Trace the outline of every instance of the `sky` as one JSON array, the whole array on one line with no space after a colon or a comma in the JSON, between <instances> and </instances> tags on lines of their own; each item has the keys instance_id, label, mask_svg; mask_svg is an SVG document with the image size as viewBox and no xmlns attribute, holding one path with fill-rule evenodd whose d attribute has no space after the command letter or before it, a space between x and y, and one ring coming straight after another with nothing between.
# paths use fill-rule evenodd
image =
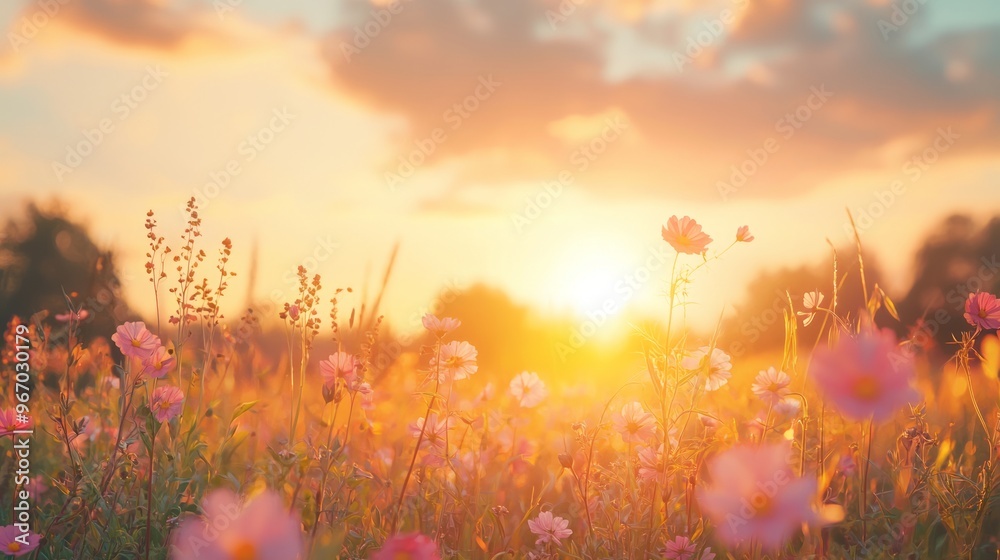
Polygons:
<instances>
[{"instance_id":1,"label":"sky","mask_svg":"<svg viewBox=\"0 0 1000 560\"><path fill-rule=\"evenodd\" d=\"M74 218L88 224L99 244L116 250L133 306L149 311L143 275L145 211L155 210L163 234L180 234L185 200L197 197L208 254L228 235L234 242L233 269L246 276L255 246L259 252L254 301L291 301L294 287L288 275L301 263L322 274L325 286L376 286L395 245L400 250L383 309L399 328L412 329L437 292L487 282L543 313L572 312L584 318L612 301L616 309L661 316L663 282L670 264L659 230L671 215L690 215L704 225L719 251L733 241L737 227L748 224L757 238L704 269L692 291L704 327L747 296L745 286L761 269L821 262L828 254L827 240L846 245L847 208L856 215L864 242L877 253L893 291L907 288L914 249L947 213L964 211L982 220L1000 211L1000 158L1000 5L990 0L722 0L502 0L293 1L39 0L0 5L0 160L0 206L10 216L27 200L63 200ZM245 282L233 281L232 306L247 301Z\"/></svg>"}]
</instances>

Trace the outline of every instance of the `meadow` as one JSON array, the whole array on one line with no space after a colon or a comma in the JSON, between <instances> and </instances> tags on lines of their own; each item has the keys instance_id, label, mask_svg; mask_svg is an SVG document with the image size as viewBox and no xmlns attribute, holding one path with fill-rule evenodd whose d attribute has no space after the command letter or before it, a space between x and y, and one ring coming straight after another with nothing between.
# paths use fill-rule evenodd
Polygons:
<instances>
[{"instance_id":1,"label":"meadow","mask_svg":"<svg viewBox=\"0 0 1000 560\"><path fill-rule=\"evenodd\" d=\"M662 328L636 328L631 336L639 369L623 363L609 388L545 371L480 371L478 341L463 336L463 317L425 315L421 337L402 345L358 292L300 267L297 293L270 317L224 317L220 309L230 284L242 280L228 268L232 243L202 238L199 211L192 198L184 231L161 232L152 210L147 216L148 248L143 297L153 298L164 315L120 322L109 337L82 337L81 329L107 309L75 293L62 294L64 309L17 318L6 326L3 356L0 485L7 508L0 512L0 553L31 560L145 558L189 560L608 558L687 560L825 558L997 558L1000 541L1000 393L998 389L1000 305L994 293L973 292L964 300L963 332L949 347L945 365L933 363L923 350L927 331L901 324L893 300L865 275L861 237L854 255L835 255L825 288L781 301L782 352L732 357L719 346L720 330L705 336L688 328L687 290L713 261L756 241L747 225L708 235L693 218L673 216L650 228L650 240L668 245L672 260L658 280L663 286ZM861 287L866 306L848 309L839 296L849 283ZM280 325L269 337L262 324Z\"/></svg>"}]
</instances>

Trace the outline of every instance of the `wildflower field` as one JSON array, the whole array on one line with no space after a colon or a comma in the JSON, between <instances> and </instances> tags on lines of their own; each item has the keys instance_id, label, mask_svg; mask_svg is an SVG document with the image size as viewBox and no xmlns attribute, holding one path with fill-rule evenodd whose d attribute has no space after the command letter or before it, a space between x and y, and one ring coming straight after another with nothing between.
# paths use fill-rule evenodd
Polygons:
<instances>
[{"instance_id":1,"label":"wildflower field","mask_svg":"<svg viewBox=\"0 0 1000 560\"><path fill-rule=\"evenodd\" d=\"M89 320L107 311L68 292L62 309L13 319L6 327L3 361L3 493L10 506L1 511L0 552L33 559L153 558L226 560L506 558L969 558L995 558L1000 504L998 387L1000 303L990 292L972 292L965 299L962 335L954 340L942 371L933 372L923 348L926 331L899 338L896 306L877 284L868 285L858 254L836 258L826 287L783 301L784 351L742 362L719 347L719 332L700 337L687 328L687 286L709 271L715 261L756 241L748 226L709 236L693 218L672 216L662 224L659 242L669 247L673 264L664 276L663 329L634 329L635 352L606 383L558 380L543 371L479 372L478 340L463 336L463 318L425 314L422 334L405 346L385 335L383 322L355 292L300 267L297 293L271 317L223 318L220 306L236 276L227 267L233 248L227 238L215 250L204 236L194 200L183 232L161 232L152 210L147 217L146 295L163 303L164 315L120 322L111 337L80 338ZM838 300L847 283L860 284L867 306L848 310ZM259 322L276 318L279 336L267 344Z\"/></svg>"}]
</instances>

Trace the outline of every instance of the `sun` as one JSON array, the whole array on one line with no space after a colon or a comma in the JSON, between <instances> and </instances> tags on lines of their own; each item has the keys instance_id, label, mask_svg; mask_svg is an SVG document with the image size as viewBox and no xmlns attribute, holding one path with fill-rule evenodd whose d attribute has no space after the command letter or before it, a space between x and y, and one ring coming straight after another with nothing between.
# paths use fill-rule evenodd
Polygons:
<instances>
[{"instance_id":1,"label":"sun","mask_svg":"<svg viewBox=\"0 0 1000 560\"><path fill-rule=\"evenodd\" d=\"M556 261L550 288L550 300L554 307L571 310L574 314L584 317L599 312L613 315L621 311L626 301L618 289L625 278L629 265L628 255L610 245L598 244L580 244L565 254L563 258Z\"/></svg>"}]
</instances>

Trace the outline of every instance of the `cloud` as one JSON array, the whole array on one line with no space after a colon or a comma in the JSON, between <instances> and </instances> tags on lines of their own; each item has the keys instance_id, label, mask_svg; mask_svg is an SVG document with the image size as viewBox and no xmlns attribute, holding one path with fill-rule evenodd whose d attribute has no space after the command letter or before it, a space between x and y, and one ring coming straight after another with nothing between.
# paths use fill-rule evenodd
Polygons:
<instances>
[{"instance_id":1,"label":"cloud","mask_svg":"<svg viewBox=\"0 0 1000 560\"><path fill-rule=\"evenodd\" d=\"M355 10L350 23L332 31L322 45L334 87L379 110L407 117L412 136L400 144L403 151L438 127L449 133L428 158L432 164L456 158L480 161L475 154L489 154L494 165L469 167L455 180L502 183L514 180L541 180L573 167L572 155L587 144L563 125L613 110L623 112L631 126L620 144L611 146L578 175L578 184L617 191L717 197L719 181L730 182L734 169L759 156L770 138L777 146L739 192L746 196L788 195L816 187L844 170L880 169L887 164L886 148L908 138L915 149L933 138L937 127L952 126L962 134L962 152L970 156L997 147L997 76L993 73L1000 50L1000 34L994 29L948 33L947 28L920 43L912 39L931 16L920 12L888 33L879 21L893 22L892 5L846 0L738 0L716 13L658 10L625 20L603 7L581 8L550 26L553 3L525 0L494 2L452 0L437 2L400 1L393 14L383 2ZM483 75L502 84L489 99L481 101L456 130L448 130L447 110L471 96ZM737 14L697 52L685 49L700 42L726 8ZM629 56L646 62L622 76L614 72ZM833 92L820 102L817 91Z\"/></svg>"}]
</instances>

